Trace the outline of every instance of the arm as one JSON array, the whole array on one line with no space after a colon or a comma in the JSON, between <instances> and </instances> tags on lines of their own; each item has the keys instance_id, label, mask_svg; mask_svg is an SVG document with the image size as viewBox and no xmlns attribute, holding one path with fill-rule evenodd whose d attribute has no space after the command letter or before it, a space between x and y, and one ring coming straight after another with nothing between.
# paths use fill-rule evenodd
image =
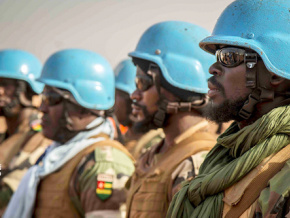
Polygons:
<instances>
[{"instance_id":1,"label":"arm","mask_svg":"<svg viewBox=\"0 0 290 218\"><path fill-rule=\"evenodd\" d=\"M77 209L83 216L90 217L97 216L101 217L102 215L106 216L110 213L116 217L116 214L120 214L119 210L122 203L125 203L126 198L124 189L123 188L130 175L134 172L134 166L130 158L125 155L124 153L117 149L109 146L104 146L96 149L95 151L84 157L78 166L75 170L71 179L69 190L69 194L71 197L72 201Z\"/></svg>"}]
</instances>

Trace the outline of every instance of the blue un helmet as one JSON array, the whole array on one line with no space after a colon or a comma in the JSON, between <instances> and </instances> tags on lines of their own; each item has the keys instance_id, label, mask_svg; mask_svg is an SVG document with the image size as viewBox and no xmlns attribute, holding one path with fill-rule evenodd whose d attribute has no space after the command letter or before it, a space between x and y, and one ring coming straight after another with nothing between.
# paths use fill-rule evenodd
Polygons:
<instances>
[{"instance_id":1,"label":"blue un helmet","mask_svg":"<svg viewBox=\"0 0 290 218\"><path fill-rule=\"evenodd\" d=\"M206 105L207 101L205 94L208 92L207 81L210 75L208 69L214 61L214 57L208 54L198 47L198 43L204 38L209 35L208 31L201 27L187 22L177 21L166 21L151 26L142 36L134 52L128 54L132 57L134 61L144 72L146 69L144 62L149 62L149 68L155 65L157 65L161 72L160 77L156 71L152 76L161 100L158 104L158 110L154 116L153 122L157 127L161 127L165 124L166 114L176 113L179 111L190 111L194 109L200 108ZM179 98L178 102L170 102L160 91L161 86L169 91Z\"/></svg>"},{"instance_id":2,"label":"blue un helmet","mask_svg":"<svg viewBox=\"0 0 290 218\"><path fill-rule=\"evenodd\" d=\"M223 12L219 18L211 35L200 42L200 47L206 51L214 54L220 45L230 45L236 47L243 47L249 50L254 50L257 54L253 53L244 56L244 60L247 65L246 77L247 81L246 86L254 89L249 98L239 113L240 117L247 119L251 116L257 103L263 101L272 101L275 95L274 90L266 89L261 77L257 77L256 65L258 56L260 56L267 69L277 75L286 79L290 80L290 67L289 63L290 55L290 25L289 18L290 0L262 0L237 0L228 6Z\"/></svg>"},{"instance_id":3,"label":"blue un helmet","mask_svg":"<svg viewBox=\"0 0 290 218\"><path fill-rule=\"evenodd\" d=\"M41 76L38 80L46 85L67 90L71 93L77 102L77 103L86 108L96 110L107 110L114 106L115 98L115 90L114 73L110 65L106 59L100 55L91 51L79 49L68 49L57 52L49 57L43 68Z\"/></svg>"},{"instance_id":4,"label":"blue un helmet","mask_svg":"<svg viewBox=\"0 0 290 218\"><path fill-rule=\"evenodd\" d=\"M268 70L283 78L290 80L290 67L289 63L290 55L290 25L289 18L290 0L262 0L236 0L226 8L221 15L218 20L213 31L212 35L204 39L200 44L201 48L213 54L214 54L219 44L243 47L252 49L259 54Z\"/></svg>"},{"instance_id":5,"label":"blue un helmet","mask_svg":"<svg viewBox=\"0 0 290 218\"><path fill-rule=\"evenodd\" d=\"M115 75L115 84L116 88L125 92L129 94L130 95L134 92L136 88L135 81L136 72L136 68L133 63L132 60L128 59L124 60L118 64L114 71Z\"/></svg>"},{"instance_id":6,"label":"blue un helmet","mask_svg":"<svg viewBox=\"0 0 290 218\"><path fill-rule=\"evenodd\" d=\"M210 34L208 31L201 27L187 22L177 21L167 21L165 22L157 23L149 28L142 36L134 52L129 53L129 56L149 61L157 64L161 71L162 75L169 84L175 87L185 90L198 93L208 93L207 80L209 76L208 70L211 64L214 63L214 58L199 48L198 43Z\"/></svg>"},{"instance_id":7,"label":"blue un helmet","mask_svg":"<svg viewBox=\"0 0 290 218\"><path fill-rule=\"evenodd\" d=\"M42 64L41 63L35 56L28 52L20 50L11 49L7 49L5 50L1 50L0 53L0 77L8 78L13 79L22 80L28 83L34 92L38 94L42 92L43 88L44 85L34 80L39 77L41 73Z\"/></svg>"}]
</instances>

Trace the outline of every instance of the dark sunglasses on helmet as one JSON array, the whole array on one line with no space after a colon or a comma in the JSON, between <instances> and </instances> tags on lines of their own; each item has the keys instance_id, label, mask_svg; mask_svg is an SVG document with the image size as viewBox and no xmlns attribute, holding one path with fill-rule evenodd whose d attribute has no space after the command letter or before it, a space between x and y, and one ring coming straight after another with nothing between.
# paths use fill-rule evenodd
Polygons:
<instances>
[{"instance_id":1,"label":"dark sunglasses on helmet","mask_svg":"<svg viewBox=\"0 0 290 218\"><path fill-rule=\"evenodd\" d=\"M41 94L42 98L42 103L44 103L46 105L50 106L54 106L60 104L63 100L64 98L60 95L58 93L52 92L46 92L48 93L43 93Z\"/></svg>"},{"instance_id":2,"label":"dark sunglasses on helmet","mask_svg":"<svg viewBox=\"0 0 290 218\"><path fill-rule=\"evenodd\" d=\"M258 55L257 53L253 52L247 52L245 49L232 47L227 47L219 49L218 49L215 54L218 62L222 65L226 67L230 68L238 66L244 62L247 63L247 67L252 68L253 68L254 65L253 64L257 63Z\"/></svg>"}]
</instances>

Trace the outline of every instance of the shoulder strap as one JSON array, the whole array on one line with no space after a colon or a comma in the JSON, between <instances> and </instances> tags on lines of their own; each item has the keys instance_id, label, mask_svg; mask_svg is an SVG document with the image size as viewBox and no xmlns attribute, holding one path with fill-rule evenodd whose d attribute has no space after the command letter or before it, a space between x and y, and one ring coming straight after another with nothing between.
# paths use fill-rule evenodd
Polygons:
<instances>
[{"instance_id":1,"label":"shoulder strap","mask_svg":"<svg viewBox=\"0 0 290 218\"><path fill-rule=\"evenodd\" d=\"M110 146L115 148L121 151L127 155L134 163L135 161L135 159L134 158L124 146L119 142L115 140L107 139L105 140L104 140L97 142L96 143L91 145L90 147L94 147L93 151L96 147L106 146Z\"/></svg>"},{"instance_id":2,"label":"shoulder strap","mask_svg":"<svg viewBox=\"0 0 290 218\"><path fill-rule=\"evenodd\" d=\"M71 175L72 171L71 169L75 169L75 168L82 158L92 152L98 147L106 146L110 146L116 148L120 150L129 156L132 160L134 163L134 159L131 155L126 149L123 145L118 142L114 140L108 139L106 139L102 140L92 144L80 152L72 159L65 165L67 172L63 171Z\"/></svg>"},{"instance_id":3,"label":"shoulder strap","mask_svg":"<svg viewBox=\"0 0 290 218\"><path fill-rule=\"evenodd\" d=\"M248 186L248 188L246 189L244 194L239 202L236 206L232 206L231 208L225 216L225 218L239 217L256 201L260 194L263 189L267 187L268 183L269 180L282 169L286 162L286 161L290 159L290 144L289 144L272 157Z\"/></svg>"},{"instance_id":4,"label":"shoulder strap","mask_svg":"<svg viewBox=\"0 0 290 218\"><path fill-rule=\"evenodd\" d=\"M208 151L214 146L216 142L211 136L209 133L201 132L199 132L194 134L190 137L180 144L175 145L172 149L167 152L161 159L159 164L155 167L153 167L155 172L155 169L157 167L161 170L168 172L172 171L173 170L184 160L192 155L202 151Z\"/></svg>"}]
</instances>

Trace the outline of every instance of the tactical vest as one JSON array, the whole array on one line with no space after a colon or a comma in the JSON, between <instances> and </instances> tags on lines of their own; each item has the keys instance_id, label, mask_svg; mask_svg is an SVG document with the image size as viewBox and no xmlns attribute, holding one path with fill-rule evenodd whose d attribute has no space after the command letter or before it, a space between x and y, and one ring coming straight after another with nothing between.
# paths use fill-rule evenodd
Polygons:
<instances>
[{"instance_id":1,"label":"tactical vest","mask_svg":"<svg viewBox=\"0 0 290 218\"><path fill-rule=\"evenodd\" d=\"M277 153L266 158L256 167L251 171L241 180L225 190L223 200L224 204L223 213L223 218L230 218L235 217L246 218L250 218L254 217L255 210L257 201L262 190L267 187L268 181L278 173L283 167L286 161L290 159L290 146L289 144Z\"/></svg>"},{"instance_id":2,"label":"tactical vest","mask_svg":"<svg viewBox=\"0 0 290 218\"><path fill-rule=\"evenodd\" d=\"M17 128L16 132L0 144L0 162L2 169L7 169L9 166L10 162L15 155L22 149L27 142L35 133L36 132L32 130L30 126L30 116L34 116L33 115L38 113L36 109L29 108L25 108L25 110L24 108L19 116L23 116L23 118Z\"/></svg>"},{"instance_id":3,"label":"tactical vest","mask_svg":"<svg viewBox=\"0 0 290 218\"><path fill-rule=\"evenodd\" d=\"M110 146L119 149L127 155L133 160L133 158L130 154L119 142L107 139L93 144L83 150L79 153L62 167L59 171L53 173L47 176L40 182L35 203L34 213L34 217L41 217L45 218L49 217L58 218L65 218L82 217L74 206L69 195L69 183L72 175L75 169L83 157L92 152L98 147L105 146Z\"/></svg>"},{"instance_id":4,"label":"tactical vest","mask_svg":"<svg viewBox=\"0 0 290 218\"><path fill-rule=\"evenodd\" d=\"M34 134L30 139L25 145L18 156L11 162L14 162L10 164L9 172L4 175L2 173L2 181L6 184L15 192L22 178L27 171L29 167L30 167L35 164L39 157L43 154L45 150L52 142L52 141L44 137L42 133L38 132L39 133ZM1 182L1 177L0 180Z\"/></svg>"},{"instance_id":5,"label":"tactical vest","mask_svg":"<svg viewBox=\"0 0 290 218\"><path fill-rule=\"evenodd\" d=\"M148 217L161 218L165 217L170 203L169 194L172 189L172 180L171 176L173 172L180 163L191 156L199 152L209 150L213 147L216 142L211 134L204 132L195 132L195 133L185 138L174 146L164 154L155 166L154 166L146 173L141 172L136 169L131 181L131 185L127 199L126 206L127 204L127 210L126 217L135 218L143 218Z\"/></svg>"}]
</instances>

